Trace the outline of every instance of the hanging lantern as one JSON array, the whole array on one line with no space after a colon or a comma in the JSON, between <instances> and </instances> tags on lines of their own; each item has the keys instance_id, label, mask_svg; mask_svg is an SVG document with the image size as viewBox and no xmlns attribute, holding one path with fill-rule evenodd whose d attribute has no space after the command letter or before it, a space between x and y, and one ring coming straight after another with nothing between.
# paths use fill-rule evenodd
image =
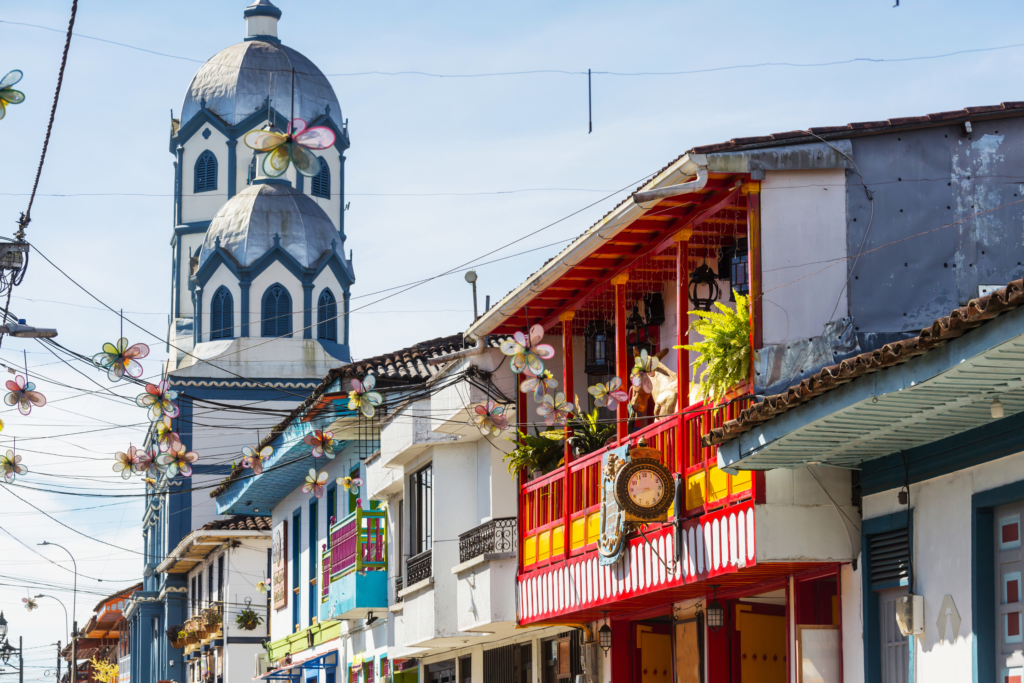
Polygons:
<instances>
[{"instance_id":1,"label":"hanging lantern","mask_svg":"<svg viewBox=\"0 0 1024 683\"><path fill-rule=\"evenodd\" d=\"M627 339L627 348L640 351L647 350L649 354L653 355L654 349L654 344L651 340L649 332L649 325L639 313L639 306L633 306L631 312L626 321Z\"/></svg>"},{"instance_id":2,"label":"hanging lantern","mask_svg":"<svg viewBox=\"0 0 1024 683\"><path fill-rule=\"evenodd\" d=\"M711 305L719 299L721 293L716 274L705 262L691 273L688 291L690 300L696 310L711 311Z\"/></svg>"},{"instance_id":3,"label":"hanging lantern","mask_svg":"<svg viewBox=\"0 0 1024 683\"><path fill-rule=\"evenodd\" d=\"M608 624L607 617L607 612L605 612L605 622L599 630L598 632L599 640L599 645L606 655L609 651L612 645L612 631Z\"/></svg>"},{"instance_id":4,"label":"hanging lantern","mask_svg":"<svg viewBox=\"0 0 1024 683\"><path fill-rule=\"evenodd\" d=\"M614 373L615 358L614 327L605 320L589 322L584 331L585 347L585 373L595 375L606 375Z\"/></svg>"},{"instance_id":5,"label":"hanging lantern","mask_svg":"<svg viewBox=\"0 0 1024 683\"><path fill-rule=\"evenodd\" d=\"M715 598L717 591L717 585L713 585L714 592L712 601L708 606L706 611L707 625L714 633L725 624L725 611L722 605Z\"/></svg>"}]
</instances>

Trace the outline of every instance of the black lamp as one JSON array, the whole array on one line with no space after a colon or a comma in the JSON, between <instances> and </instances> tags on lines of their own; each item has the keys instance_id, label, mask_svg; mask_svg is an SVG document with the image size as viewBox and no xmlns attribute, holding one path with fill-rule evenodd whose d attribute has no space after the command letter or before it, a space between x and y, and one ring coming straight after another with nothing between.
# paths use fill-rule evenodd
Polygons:
<instances>
[{"instance_id":1,"label":"black lamp","mask_svg":"<svg viewBox=\"0 0 1024 683\"><path fill-rule=\"evenodd\" d=\"M711 305L719 299L721 293L716 274L705 262L694 270L691 274L688 291L690 300L696 310L711 311Z\"/></svg>"},{"instance_id":2,"label":"black lamp","mask_svg":"<svg viewBox=\"0 0 1024 683\"><path fill-rule=\"evenodd\" d=\"M604 612L605 618L605 622L599 630L598 632L599 640L599 645L607 656L612 644L612 631L608 624L607 617L607 611Z\"/></svg>"},{"instance_id":3,"label":"black lamp","mask_svg":"<svg viewBox=\"0 0 1024 683\"><path fill-rule=\"evenodd\" d=\"M585 346L585 370L586 374L603 375L614 372L615 358L614 327L605 320L589 322L584 330Z\"/></svg>"},{"instance_id":4,"label":"black lamp","mask_svg":"<svg viewBox=\"0 0 1024 683\"><path fill-rule=\"evenodd\" d=\"M722 605L715 598L717 591L717 585L712 585L713 589L713 600L708 606L706 611L707 621L707 626L715 632L724 625L725 619L725 611Z\"/></svg>"},{"instance_id":5,"label":"black lamp","mask_svg":"<svg viewBox=\"0 0 1024 683\"><path fill-rule=\"evenodd\" d=\"M4 617L2 611L0 611L0 642L2 642L6 639L8 632L8 623Z\"/></svg>"},{"instance_id":6,"label":"black lamp","mask_svg":"<svg viewBox=\"0 0 1024 683\"><path fill-rule=\"evenodd\" d=\"M648 324L640 315L638 306L633 306L631 312L626 321L627 339L627 346L630 348L635 348L639 350L647 350L649 354L653 352L654 346L650 339Z\"/></svg>"}]
</instances>

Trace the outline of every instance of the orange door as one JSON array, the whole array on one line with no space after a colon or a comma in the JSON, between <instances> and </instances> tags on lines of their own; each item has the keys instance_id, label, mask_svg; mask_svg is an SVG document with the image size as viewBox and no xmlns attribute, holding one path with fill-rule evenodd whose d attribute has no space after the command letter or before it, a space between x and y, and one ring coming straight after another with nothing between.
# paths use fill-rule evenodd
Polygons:
<instances>
[{"instance_id":1,"label":"orange door","mask_svg":"<svg viewBox=\"0 0 1024 683\"><path fill-rule=\"evenodd\" d=\"M786 628L785 617L744 611L739 613L739 620L741 683L786 683Z\"/></svg>"},{"instance_id":2,"label":"orange door","mask_svg":"<svg viewBox=\"0 0 1024 683\"><path fill-rule=\"evenodd\" d=\"M671 639L669 628L664 625L649 625L639 624L637 628L637 645L639 652L639 683L672 683L672 662Z\"/></svg>"}]
</instances>

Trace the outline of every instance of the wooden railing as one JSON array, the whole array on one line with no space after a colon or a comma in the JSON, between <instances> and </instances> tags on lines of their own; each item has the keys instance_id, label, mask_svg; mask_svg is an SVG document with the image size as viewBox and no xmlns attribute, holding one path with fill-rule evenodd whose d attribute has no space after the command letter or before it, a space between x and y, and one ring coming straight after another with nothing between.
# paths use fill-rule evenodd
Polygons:
<instances>
[{"instance_id":1,"label":"wooden railing","mask_svg":"<svg viewBox=\"0 0 1024 683\"><path fill-rule=\"evenodd\" d=\"M552 472L523 484L520 498L520 545L523 569L529 570L594 550L600 533L601 459L608 447L576 459ZM753 497L755 493L754 479L748 472L733 477L718 470L715 449L700 447L701 435L735 417L751 402L748 396L709 408L702 402L691 405L680 415L661 418L628 436L629 443L635 445L642 440L662 454L662 461L671 472L683 476L685 489L683 518L689 518ZM670 518L675 517L675 509L669 509Z\"/></svg>"},{"instance_id":2,"label":"wooden railing","mask_svg":"<svg viewBox=\"0 0 1024 683\"><path fill-rule=\"evenodd\" d=\"M387 547L386 514L384 510L364 510L358 507L355 511L330 527L329 546L322 552L322 568L323 584L320 595L324 600L329 593L330 582L353 571L376 570L387 571Z\"/></svg>"}]
</instances>

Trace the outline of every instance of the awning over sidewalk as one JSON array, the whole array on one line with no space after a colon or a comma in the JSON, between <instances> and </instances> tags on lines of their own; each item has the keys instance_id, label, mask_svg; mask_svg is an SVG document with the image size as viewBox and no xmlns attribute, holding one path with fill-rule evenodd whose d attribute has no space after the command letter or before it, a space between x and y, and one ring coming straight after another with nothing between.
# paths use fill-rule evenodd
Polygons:
<instances>
[{"instance_id":1,"label":"awning over sidewalk","mask_svg":"<svg viewBox=\"0 0 1024 683\"><path fill-rule=\"evenodd\" d=\"M255 678L252 680L290 680L299 676L305 670L318 670L332 668L338 666L338 654L336 650L330 652L300 660L293 660L290 664L286 665Z\"/></svg>"}]
</instances>

